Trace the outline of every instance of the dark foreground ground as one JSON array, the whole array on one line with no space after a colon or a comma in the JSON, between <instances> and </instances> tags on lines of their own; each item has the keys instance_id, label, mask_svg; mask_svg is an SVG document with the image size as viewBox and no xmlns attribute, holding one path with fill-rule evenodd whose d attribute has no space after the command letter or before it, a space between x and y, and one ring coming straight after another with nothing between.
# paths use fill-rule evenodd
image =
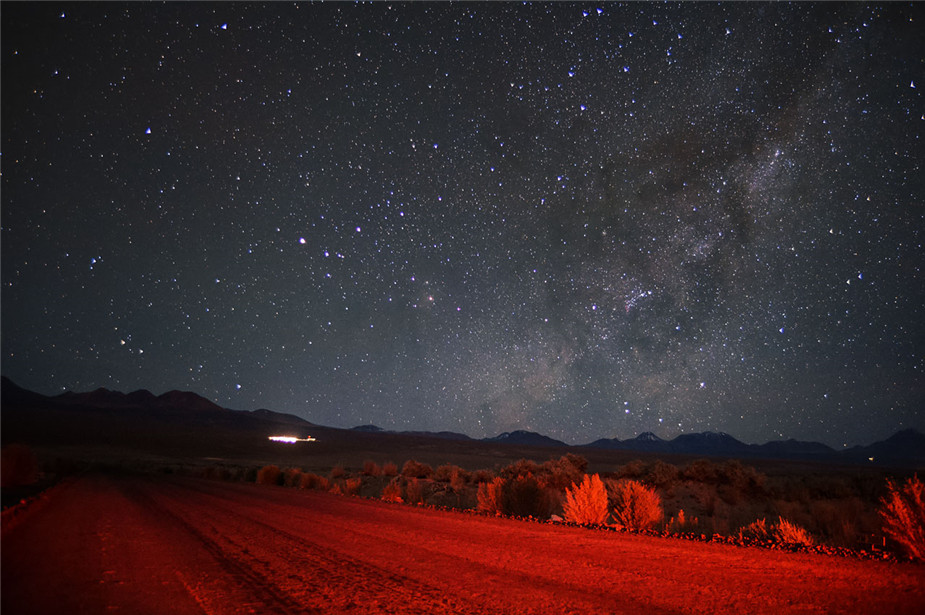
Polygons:
<instances>
[{"instance_id":1,"label":"dark foreground ground","mask_svg":"<svg viewBox=\"0 0 925 615\"><path fill-rule=\"evenodd\" d=\"M45 500L4 528L2 544L2 613L625 613L921 613L925 607L925 566L854 560L604 532L425 509L308 491L172 477L116 477L93 475L54 488Z\"/></svg>"}]
</instances>

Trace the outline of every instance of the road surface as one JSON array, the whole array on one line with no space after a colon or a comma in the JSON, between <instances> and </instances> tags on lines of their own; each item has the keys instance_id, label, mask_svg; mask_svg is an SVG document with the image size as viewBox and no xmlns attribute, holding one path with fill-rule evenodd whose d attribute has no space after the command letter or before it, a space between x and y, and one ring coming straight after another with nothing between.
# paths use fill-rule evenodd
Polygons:
<instances>
[{"instance_id":1,"label":"road surface","mask_svg":"<svg viewBox=\"0 0 925 615\"><path fill-rule=\"evenodd\" d=\"M2 545L2 613L172 613L176 614L299 613L647 613L925 613L925 566L845 559L596 531L433 510L285 488L171 477L88 476L55 489L46 502L3 531Z\"/></svg>"}]
</instances>

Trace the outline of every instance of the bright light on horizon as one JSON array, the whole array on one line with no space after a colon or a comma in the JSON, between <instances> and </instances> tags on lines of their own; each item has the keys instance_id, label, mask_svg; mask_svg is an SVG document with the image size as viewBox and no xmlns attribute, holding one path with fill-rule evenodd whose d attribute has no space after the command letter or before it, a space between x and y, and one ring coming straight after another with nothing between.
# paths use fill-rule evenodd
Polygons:
<instances>
[{"instance_id":1,"label":"bright light on horizon","mask_svg":"<svg viewBox=\"0 0 925 615\"><path fill-rule=\"evenodd\" d=\"M270 436L268 440L279 442L289 443L304 442L316 441L315 438L310 436L306 438L299 438L292 436Z\"/></svg>"}]
</instances>

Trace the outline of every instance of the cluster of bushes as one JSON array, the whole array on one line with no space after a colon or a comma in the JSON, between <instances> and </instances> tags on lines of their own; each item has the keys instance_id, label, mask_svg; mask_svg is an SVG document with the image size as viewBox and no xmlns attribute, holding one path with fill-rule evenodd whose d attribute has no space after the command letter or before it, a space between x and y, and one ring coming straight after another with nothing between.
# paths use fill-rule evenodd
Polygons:
<instances>
[{"instance_id":1,"label":"cluster of bushes","mask_svg":"<svg viewBox=\"0 0 925 615\"><path fill-rule=\"evenodd\" d=\"M885 535L892 541L892 546L914 558L925 559L925 489L916 477L899 487L890 482L885 490L873 491L867 479L806 482L802 477L770 478L738 461L697 460L680 467L660 460L647 464L634 460L607 473L587 475L588 461L572 453L541 463L522 459L500 469L471 471L449 464L434 467L412 459L401 465L365 461L360 470L349 472L342 466L335 466L325 475L269 465L256 471L252 480L258 483L378 498L389 502L433 505L474 510L485 513L537 519L561 518L569 522L586 525L610 525L635 530L657 530L673 534L722 535L747 543L811 546L817 544L860 549Z\"/></svg>"}]
</instances>

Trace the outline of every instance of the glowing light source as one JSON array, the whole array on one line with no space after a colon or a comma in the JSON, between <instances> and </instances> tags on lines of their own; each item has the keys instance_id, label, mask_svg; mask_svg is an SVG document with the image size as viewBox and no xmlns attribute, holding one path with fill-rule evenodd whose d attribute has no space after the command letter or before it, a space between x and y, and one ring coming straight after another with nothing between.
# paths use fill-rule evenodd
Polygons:
<instances>
[{"instance_id":1,"label":"glowing light source","mask_svg":"<svg viewBox=\"0 0 925 615\"><path fill-rule=\"evenodd\" d=\"M310 442L317 440L313 437L309 436L305 438L300 438L292 436L270 436L269 440L277 442L291 443L302 442Z\"/></svg>"}]
</instances>

